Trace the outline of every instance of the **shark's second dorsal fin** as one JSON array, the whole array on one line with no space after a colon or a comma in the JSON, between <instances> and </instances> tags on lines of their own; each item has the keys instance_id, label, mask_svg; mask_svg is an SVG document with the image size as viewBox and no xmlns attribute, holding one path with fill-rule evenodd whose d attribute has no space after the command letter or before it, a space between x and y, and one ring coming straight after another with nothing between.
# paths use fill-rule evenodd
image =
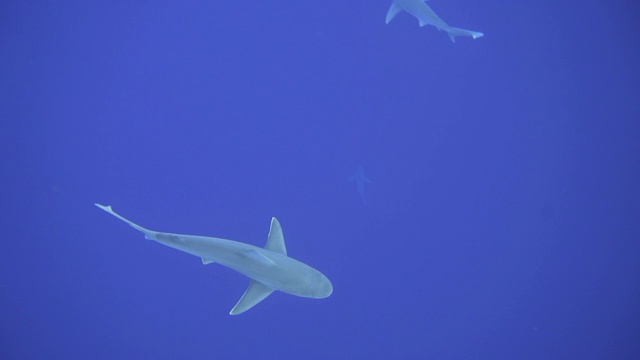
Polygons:
<instances>
[{"instance_id":1,"label":"shark's second dorsal fin","mask_svg":"<svg viewBox=\"0 0 640 360\"><path fill-rule=\"evenodd\" d=\"M267 243L264 249L268 250L285 255L287 254L283 233L281 226L278 220L273 216L271 223L270 230Z\"/></svg>"},{"instance_id":2,"label":"shark's second dorsal fin","mask_svg":"<svg viewBox=\"0 0 640 360\"><path fill-rule=\"evenodd\" d=\"M250 284L246 291L238 302L230 312L231 315L235 315L240 314L250 309L271 294L274 290L259 282L254 280L251 280Z\"/></svg>"}]
</instances>

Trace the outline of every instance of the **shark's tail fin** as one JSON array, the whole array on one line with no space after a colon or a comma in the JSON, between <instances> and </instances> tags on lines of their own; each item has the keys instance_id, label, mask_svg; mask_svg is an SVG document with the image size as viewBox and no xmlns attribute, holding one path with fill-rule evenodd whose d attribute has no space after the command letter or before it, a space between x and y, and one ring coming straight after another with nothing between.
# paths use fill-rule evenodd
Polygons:
<instances>
[{"instance_id":1,"label":"shark's tail fin","mask_svg":"<svg viewBox=\"0 0 640 360\"><path fill-rule=\"evenodd\" d=\"M145 234L145 238L153 240L156 232L152 231L141 226L129 220L118 214L113 210L111 206L107 206L95 203L95 205L106 212L123 221L135 229Z\"/></svg>"},{"instance_id":2,"label":"shark's tail fin","mask_svg":"<svg viewBox=\"0 0 640 360\"><path fill-rule=\"evenodd\" d=\"M460 28L450 27L447 29L445 29L447 32L451 41L455 43L455 38L458 36L469 36L473 38L474 40L485 35L481 32L477 32L463 29Z\"/></svg>"}]
</instances>

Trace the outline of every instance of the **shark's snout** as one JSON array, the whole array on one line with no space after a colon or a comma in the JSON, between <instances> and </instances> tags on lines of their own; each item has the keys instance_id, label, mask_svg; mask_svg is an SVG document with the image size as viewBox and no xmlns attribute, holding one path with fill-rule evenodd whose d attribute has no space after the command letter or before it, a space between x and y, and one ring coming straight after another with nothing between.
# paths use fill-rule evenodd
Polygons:
<instances>
[{"instance_id":1,"label":"shark's snout","mask_svg":"<svg viewBox=\"0 0 640 360\"><path fill-rule=\"evenodd\" d=\"M333 286L329 279L321 273L318 273L319 276L315 279L313 289L313 296L311 297L318 298L325 298L331 295L333 291Z\"/></svg>"},{"instance_id":2,"label":"shark's snout","mask_svg":"<svg viewBox=\"0 0 640 360\"><path fill-rule=\"evenodd\" d=\"M321 289L321 294L320 298L324 298L328 297L332 294L333 290L333 288L332 284L329 280L325 278L327 280L322 284Z\"/></svg>"}]
</instances>

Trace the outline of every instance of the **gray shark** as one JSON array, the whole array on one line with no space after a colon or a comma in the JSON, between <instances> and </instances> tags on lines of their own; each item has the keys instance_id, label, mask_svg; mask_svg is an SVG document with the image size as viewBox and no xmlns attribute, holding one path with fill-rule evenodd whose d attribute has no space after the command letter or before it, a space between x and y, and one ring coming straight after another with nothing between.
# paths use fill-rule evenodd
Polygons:
<instances>
[{"instance_id":1,"label":"gray shark","mask_svg":"<svg viewBox=\"0 0 640 360\"><path fill-rule=\"evenodd\" d=\"M419 20L419 26L432 25L439 30L446 31L452 42L455 42L456 36L469 36L476 39L485 35L483 33L452 27L445 22L425 3L425 0L393 0L393 1L387 13L385 22L388 24L397 14L403 10L415 17Z\"/></svg>"},{"instance_id":2,"label":"gray shark","mask_svg":"<svg viewBox=\"0 0 640 360\"><path fill-rule=\"evenodd\" d=\"M364 174L364 170L362 166L358 166L356 170L356 174L349 179L350 182L353 181L356 183L357 191L361 198L364 203L368 204L365 192L365 184L372 183Z\"/></svg>"},{"instance_id":3,"label":"gray shark","mask_svg":"<svg viewBox=\"0 0 640 360\"><path fill-rule=\"evenodd\" d=\"M299 261L287 256L283 233L280 224L276 218L272 217L270 230L266 246L262 248L248 244L231 240L211 237L167 233L150 230L138 225L116 213L110 206L95 204L96 206L128 224L135 229L143 233L147 239L153 240L169 247L200 257L203 264L209 264L215 262L239 272L251 279L248 289L230 312L231 315L241 314L256 305L276 290L301 297L316 298L325 298L331 295L333 291L332 285L328 278L316 269Z\"/></svg>"}]
</instances>

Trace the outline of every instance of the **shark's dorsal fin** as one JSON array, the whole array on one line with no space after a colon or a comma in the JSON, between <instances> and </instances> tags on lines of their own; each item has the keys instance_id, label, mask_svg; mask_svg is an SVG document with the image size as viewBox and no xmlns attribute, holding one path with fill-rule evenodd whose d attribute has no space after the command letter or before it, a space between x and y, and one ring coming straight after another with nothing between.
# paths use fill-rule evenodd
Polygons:
<instances>
[{"instance_id":1,"label":"shark's dorsal fin","mask_svg":"<svg viewBox=\"0 0 640 360\"><path fill-rule=\"evenodd\" d=\"M271 221L270 231L268 236L268 240L265 249L278 253L285 255L287 254L283 233L281 226L278 220L274 216Z\"/></svg>"},{"instance_id":2,"label":"shark's dorsal fin","mask_svg":"<svg viewBox=\"0 0 640 360\"><path fill-rule=\"evenodd\" d=\"M246 291L238 302L230 312L231 315L235 315L240 314L250 309L271 294L274 290L259 282L254 280L251 280L250 284Z\"/></svg>"},{"instance_id":3,"label":"shark's dorsal fin","mask_svg":"<svg viewBox=\"0 0 640 360\"><path fill-rule=\"evenodd\" d=\"M391 21L392 21L395 16L400 12L402 11L402 8L393 1L386 15L385 23L387 24Z\"/></svg>"}]
</instances>

